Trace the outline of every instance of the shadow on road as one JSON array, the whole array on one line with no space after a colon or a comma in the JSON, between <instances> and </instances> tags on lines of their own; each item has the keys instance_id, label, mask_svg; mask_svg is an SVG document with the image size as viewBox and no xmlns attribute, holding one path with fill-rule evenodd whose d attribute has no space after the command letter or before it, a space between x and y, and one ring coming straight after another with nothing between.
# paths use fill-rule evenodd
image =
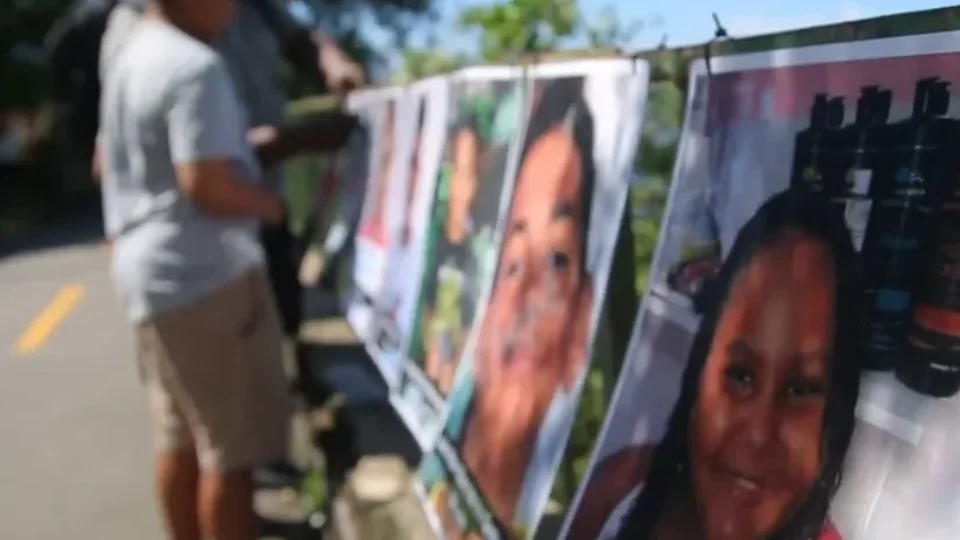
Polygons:
<instances>
[{"instance_id":1,"label":"shadow on road","mask_svg":"<svg viewBox=\"0 0 960 540\"><path fill-rule=\"evenodd\" d=\"M101 242L104 238L102 219L98 214L66 219L56 224L37 229L32 229L18 234L0 238L0 261L7 258L14 256L79 245L89 245Z\"/></svg>"}]
</instances>

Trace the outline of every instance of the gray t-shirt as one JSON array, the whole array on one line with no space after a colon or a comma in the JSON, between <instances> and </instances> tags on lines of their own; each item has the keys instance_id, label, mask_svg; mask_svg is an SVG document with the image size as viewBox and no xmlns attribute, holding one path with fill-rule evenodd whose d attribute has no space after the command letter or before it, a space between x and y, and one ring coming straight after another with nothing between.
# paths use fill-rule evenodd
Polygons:
<instances>
[{"instance_id":1,"label":"gray t-shirt","mask_svg":"<svg viewBox=\"0 0 960 540\"><path fill-rule=\"evenodd\" d=\"M246 138L247 121L226 68L215 50L166 23L151 20L142 22L118 55L106 78L102 100L100 141L105 172L103 180L104 215L107 233L114 241L112 269L113 282L130 318L136 323L199 299L234 280L252 268L263 264L263 254L256 235L256 221L247 219L229 219L202 213L182 194L175 176L175 165L205 159L227 158L235 162L239 178L258 183L262 174Z\"/></svg>"},{"instance_id":2,"label":"gray t-shirt","mask_svg":"<svg viewBox=\"0 0 960 540\"><path fill-rule=\"evenodd\" d=\"M234 20L214 46L221 54L235 84L238 97L248 116L250 126L270 125L279 126L286 122L286 95L277 71L282 59L281 46L275 34L261 16L251 1L242 1L237 4ZM137 27L146 2L142 0L123 0L112 10L102 41L99 67L101 78L105 78L117 56ZM296 27L296 23L288 13L284 4L276 0L266 0L273 3L273 10L278 16L283 27L290 31ZM278 192L283 176L283 166L277 165L264 172L265 185Z\"/></svg>"}]
</instances>

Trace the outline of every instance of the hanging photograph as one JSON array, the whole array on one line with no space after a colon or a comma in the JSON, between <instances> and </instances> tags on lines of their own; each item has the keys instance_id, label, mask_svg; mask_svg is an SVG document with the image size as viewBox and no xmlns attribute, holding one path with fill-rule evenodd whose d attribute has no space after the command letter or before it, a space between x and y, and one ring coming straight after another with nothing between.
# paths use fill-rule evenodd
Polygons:
<instances>
[{"instance_id":1,"label":"hanging photograph","mask_svg":"<svg viewBox=\"0 0 960 540\"><path fill-rule=\"evenodd\" d=\"M664 223L632 341L591 465L567 518L564 539L809 540L960 539L960 470L953 451L960 445L960 323L960 184L960 101L955 96L960 78L960 33L950 32L713 58L709 74L702 60L692 66L686 116Z\"/></svg>"},{"instance_id":2,"label":"hanging photograph","mask_svg":"<svg viewBox=\"0 0 960 540\"><path fill-rule=\"evenodd\" d=\"M404 96L404 120L397 132L399 156L396 162L394 189L390 196L391 204L389 253L383 292L377 302L374 338L371 342L371 354L391 388L397 386L405 357L404 346L409 344L424 261L424 249L428 238L427 231L434 203L435 189L445 137L448 102L448 77L438 77L422 81L412 86Z\"/></svg>"},{"instance_id":3,"label":"hanging photograph","mask_svg":"<svg viewBox=\"0 0 960 540\"><path fill-rule=\"evenodd\" d=\"M508 174L522 135L523 105L524 95L520 68L500 67L480 67L461 71L452 76L442 158L433 193L434 202L426 230L419 276L418 294L406 347L407 357L395 398L396 407L423 447L428 447L440 430L447 395L481 297L490 280L496 255L496 228L509 195Z\"/></svg>"},{"instance_id":4,"label":"hanging photograph","mask_svg":"<svg viewBox=\"0 0 960 540\"><path fill-rule=\"evenodd\" d=\"M340 283L353 283L353 266L350 262L355 236L362 212L366 185L372 160L372 132L370 120L371 110L358 106L356 99L348 99L348 111L358 116L359 123L340 151L329 157L328 169L321 178L320 197L333 199L329 204L317 205L318 214L312 218L314 226L322 229L321 223L330 219L330 224L326 231L319 254L321 259L311 263L306 262L315 256L310 249L301 266L301 282L306 283L320 277L319 288L341 291ZM348 312L352 301L359 299L361 294L338 294L341 311ZM311 277L311 271L319 266L321 275ZM328 211L336 212L332 217L322 215ZM305 233L305 239L311 239L313 234ZM355 98L355 93L349 97Z\"/></svg>"},{"instance_id":5,"label":"hanging photograph","mask_svg":"<svg viewBox=\"0 0 960 540\"><path fill-rule=\"evenodd\" d=\"M347 103L348 110L357 110L366 121L366 126L370 133L370 157L362 210L355 241L354 266L353 278L354 287L348 303L347 318L355 333L363 340L369 339L373 317L373 304L383 288L387 254L388 230L387 210L393 175L393 165L396 144L395 129L397 122L397 101L403 93L397 87L363 92L355 97L351 94Z\"/></svg>"},{"instance_id":6,"label":"hanging photograph","mask_svg":"<svg viewBox=\"0 0 960 540\"><path fill-rule=\"evenodd\" d=\"M500 247L492 284L479 311L453 385L445 427L434 451L425 459L420 478L429 509L448 538L531 538L539 522L570 433L590 359L594 333L606 293L617 233L623 216L643 115L648 83L647 63L618 59L558 63L532 66L528 113L520 156L513 168L512 195L500 236Z\"/></svg>"}]
</instances>

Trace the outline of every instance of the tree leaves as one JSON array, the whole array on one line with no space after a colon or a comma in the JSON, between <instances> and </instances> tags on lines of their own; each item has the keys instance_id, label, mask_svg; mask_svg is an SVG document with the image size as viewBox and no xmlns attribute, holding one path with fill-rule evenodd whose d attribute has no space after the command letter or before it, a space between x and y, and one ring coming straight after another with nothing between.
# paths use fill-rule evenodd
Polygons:
<instances>
[{"instance_id":1,"label":"tree leaves","mask_svg":"<svg viewBox=\"0 0 960 540\"><path fill-rule=\"evenodd\" d=\"M465 30L479 31L481 42L481 59L490 62L502 61L518 54L554 50L564 38L573 37L578 30L581 14L576 0L507 0L502 2L468 8L462 11L458 18L459 26Z\"/></svg>"}]
</instances>

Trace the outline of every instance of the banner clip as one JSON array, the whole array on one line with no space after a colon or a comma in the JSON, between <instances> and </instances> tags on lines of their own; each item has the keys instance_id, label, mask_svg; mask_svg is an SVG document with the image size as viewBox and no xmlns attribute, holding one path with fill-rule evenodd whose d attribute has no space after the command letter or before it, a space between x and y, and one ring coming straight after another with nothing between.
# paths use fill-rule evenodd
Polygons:
<instances>
[{"instance_id":1,"label":"banner clip","mask_svg":"<svg viewBox=\"0 0 960 540\"><path fill-rule=\"evenodd\" d=\"M730 37L727 31L720 21L719 17L716 12L712 12L712 16L715 26L715 31L714 36L704 45L704 56L708 77L712 77L712 69L711 62L713 45L717 42L722 40L726 40Z\"/></svg>"}]
</instances>

